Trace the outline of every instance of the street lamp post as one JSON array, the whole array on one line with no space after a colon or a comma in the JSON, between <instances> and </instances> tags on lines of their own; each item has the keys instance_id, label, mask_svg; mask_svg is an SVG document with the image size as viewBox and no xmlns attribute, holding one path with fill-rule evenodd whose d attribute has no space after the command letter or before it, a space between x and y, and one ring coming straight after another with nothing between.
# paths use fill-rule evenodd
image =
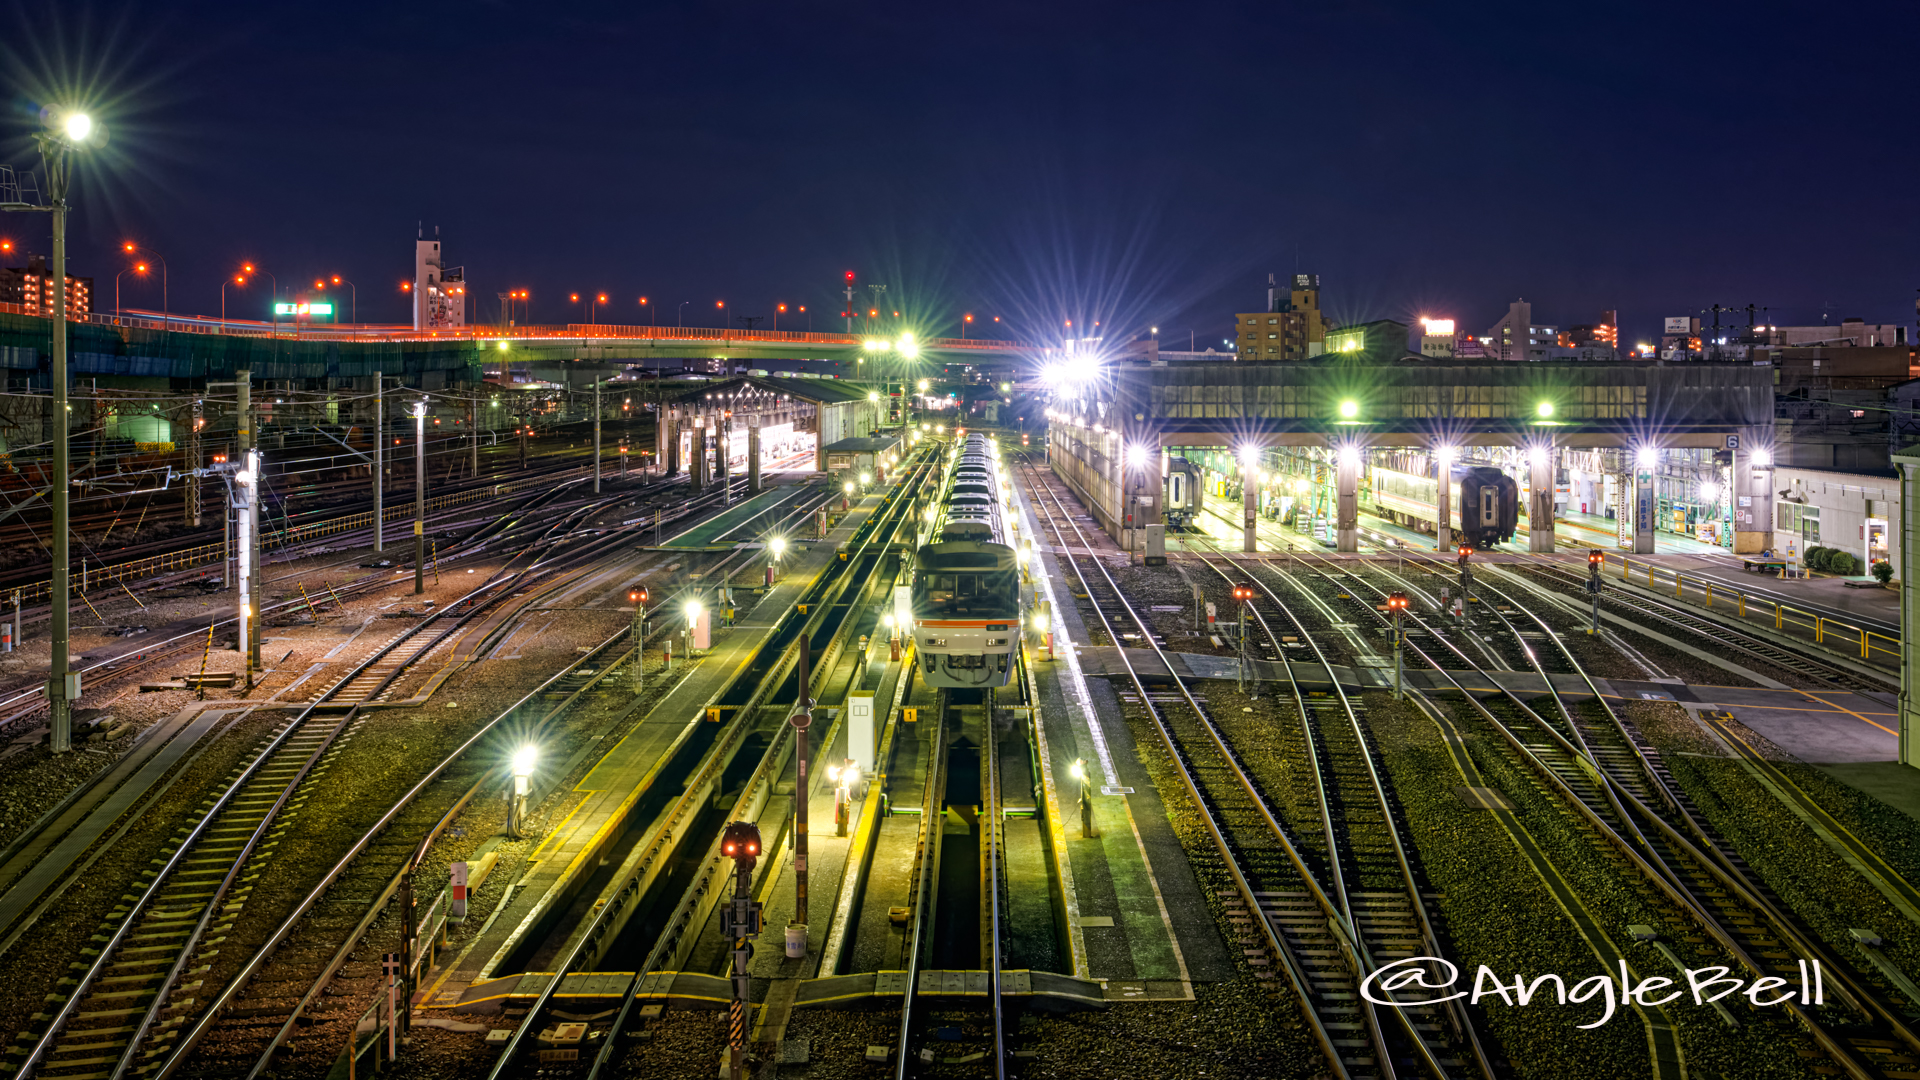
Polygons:
<instances>
[{"instance_id":1,"label":"street lamp post","mask_svg":"<svg viewBox=\"0 0 1920 1080\"><path fill-rule=\"evenodd\" d=\"M1088 790L1088 781L1083 760L1077 758L1072 764L1071 773L1079 785L1078 807L1080 812L1082 829L1082 837L1088 839L1097 838L1099 834L1093 822L1092 807Z\"/></svg>"},{"instance_id":2,"label":"street lamp post","mask_svg":"<svg viewBox=\"0 0 1920 1080\"><path fill-rule=\"evenodd\" d=\"M50 584L51 602L51 668L46 690L50 708L49 749L61 755L71 750L71 708L80 691L78 675L69 675L70 637L69 519L68 306L66 280L66 232L70 170L69 153L85 143L96 127L85 113L74 111L52 117L51 130L34 134L46 170L48 205L38 206L21 203L4 205L7 210L49 212L52 216L52 281L54 290L51 368L53 400L53 430L46 434L52 445L53 467L50 500L53 518Z\"/></svg>"},{"instance_id":3,"label":"street lamp post","mask_svg":"<svg viewBox=\"0 0 1920 1080\"><path fill-rule=\"evenodd\" d=\"M768 541L769 560L766 569L766 584L770 589L774 584L778 575L777 566L784 553L786 543L783 537L775 536Z\"/></svg>"},{"instance_id":4,"label":"street lamp post","mask_svg":"<svg viewBox=\"0 0 1920 1080\"><path fill-rule=\"evenodd\" d=\"M168 274L166 261L162 255L149 249L141 248L130 242L125 242L122 249L129 254L139 254L159 261L162 267L163 283L163 326L170 322L170 308L168 288ZM116 277L116 306L118 306L118 281Z\"/></svg>"},{"instance_id":5,"label":"street lamp post","mask_svg":"<svg viewBox=\"0 0 1920 1080\"><path fill-rule=\"evenodd\" d=\"M526 804L530 789L530 777L536 763L538 754L537 748L530 744L518 747L511 760L512 787L509 796L507 826L506 832L509 839L521 839L525 829Z\"/></svg>"}]
</instances>

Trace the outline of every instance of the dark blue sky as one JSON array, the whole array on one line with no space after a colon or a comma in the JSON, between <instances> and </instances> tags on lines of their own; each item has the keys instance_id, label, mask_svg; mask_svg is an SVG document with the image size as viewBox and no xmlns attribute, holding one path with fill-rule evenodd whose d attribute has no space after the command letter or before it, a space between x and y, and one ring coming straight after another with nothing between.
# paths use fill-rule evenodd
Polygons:
<instances>
[{"instance_id":1,"label":"dark blue sky","mask_svg":"<svg viewBox=\"0 0 1920 1080\"><path fill-rule=\"evenodd\" d=\"M415 222L436 226L492 319L495 291L533 289L536 321L566 321L565 293L608 291L612 321L636 321L638 295L711 325L722 297L736 314L769 314L777 301L836 313L842 271L878 283L930 333L950 332L964 310L1042 335L1067 318L1219 341L1233 312L1262 304L1266 272L1317 271L1330 312L1345 319L1450 315L1479 330L1524 295L1540 320L1570 325L1617 306L1630 340L1657 332L1659 318L1720 303L1772 305L1774 321L1913 321L1914 288L1917 5L1271 3L870 5L594 4L227 5L189 2L110 9L39 3L8 8L0 41L12 101L0 161L32 162L24 137L39 102L78 91L114 130L78 183L74 268L97 277L106 307L120 239L134 237L169 259L173 309L216 312L219 280L244 258L273 270L283 287L336 271L357 282L363 320L402 320ZM44 251L45 222L10 214L0 234ZM128 305L160 302L128 285Z\"/></svg>"}]
</instances>

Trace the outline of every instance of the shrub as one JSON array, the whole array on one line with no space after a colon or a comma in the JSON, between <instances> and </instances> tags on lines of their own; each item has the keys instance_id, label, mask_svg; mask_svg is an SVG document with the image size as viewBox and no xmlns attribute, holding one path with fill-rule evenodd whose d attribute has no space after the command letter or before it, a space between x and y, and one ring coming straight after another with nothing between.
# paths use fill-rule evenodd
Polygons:
<instances>
[{"instance_id":1,"label":"shrub","mask_svg":"<svg viewBox=\"0 0 1920 1080\"><path fill-rule=\"evenodd\" d=\"M1849 553L1838 552L1828 560L1835 573L1851 575L1857 575L1863 573L1864 567L1861 559Z\"/></svg>"},{"instance_id":2,"label":"shrub","mask_svg":"<svg viewBox=\"0 0 1920 1080\"><path fill-rule=\"evenodd\" d=\"M1832 549L1818 546L1808 547L1803 557L1804 564L1810 569L1823 571L1827 569L1827 559Z\"/></svg>"},{"instance_id":3,"label":"shrub","mask_svg":"<svg viewBox=\"0 0 1920 1080\"><path fill-rule=\"evenodd\" d=\"M1889 584L1893 576L1894 571L1890 561L1883 560L1874 564L1872 568L1872 576L1883 586Z\"/></svg>"}]
</instances>

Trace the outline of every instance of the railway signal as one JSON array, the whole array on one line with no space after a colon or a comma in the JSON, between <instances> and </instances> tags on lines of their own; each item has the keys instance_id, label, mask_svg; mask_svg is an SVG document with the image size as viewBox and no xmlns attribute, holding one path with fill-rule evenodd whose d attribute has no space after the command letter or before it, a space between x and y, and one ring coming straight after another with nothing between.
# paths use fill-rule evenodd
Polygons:
<instances>
[{"instance_id":1,"label":"railway signal","mask_svg":"<svg viewBox=\"0 0 1920 1080\"><path fill-rule=\"evenodd\" d=\"M751 899L751 878L761 847L760 831L753 822L737 821L728 824L723 832L721 853L735 862L735 886L731 902L720 911L721 932L733 942L732 952L729 1054L729 1067L732 1080L742 1080L745 1074L746 1022L751 990L750 961L754 952L751 940L762 932L762 906Z\"/></svg>"},{"instance_id":2,"label":"railway signal","mask_svg":"<svg viewBox=\"0 0 1920 1080\"><path fill-rule=\"evenodd\" d=\"M636 587L628 592L628 601L634 607L632 635L634 661L632 683L632 688L635 694L640 694L644 685L644 645L646 637L646 608L649 598L648 590L643 587Z\"/></svg>"},{"instance_id":3,"label":"railway signal","mask_svg":"<svg viewBox=\"0 0 1920 1080\"><path fill-rule=\"evenodd\" d=\"M1465 607L1471 601L1470 590L1472 577L1469 562L1469 558L1473 551L1471 545L1463 543L1458 550L1458 563L1460 574L1461 593L1459 610L1464 619Z\"/></svg>"},{"instance_id":4,"label":"railway signal","mask_svg":"<svg viewBox=\"0 0 1920 1080\"><path fill-rule=\"evenodd\" d=\"M1409 606L1409 601L1405 592L1395 590L1387 595L1387 607L1393 618L1393 634L1395 654L1395 697L1397 701L1403 698L1403 646L1404 638L1402 618Z\"/></svg>"},{"instance_id":5,"label":"railway signal","mask_svg":"<svg viewBox=\"0 0 1920 1080\"><path fill-rule=\"evenodd\" d=\"M1249 695L1250 700L1257 700L1258 682L1253 676L1249 646L1250 642L1248 619L1250 605L1256 594L1254 587L1249 584L1239 584L1232 587L1232 595L1238 606L1238 635L1239 657L1238 672L1240 688Z\"/></svg>"},{"instance_id":6,"label":"railway signal","mask_svg":"<svg viewBox=\"0 0 1920 1080\"><path fill-rule=\"evenodd\" d=\"M1591 600L1592 616L1588 634L1598 635L1600 628L1599 600L1602 586L1601 574L1604 564L1604 553L1596 548L1588 553L1589 574L1585 586Z\"/></svg>"}]
</instances>

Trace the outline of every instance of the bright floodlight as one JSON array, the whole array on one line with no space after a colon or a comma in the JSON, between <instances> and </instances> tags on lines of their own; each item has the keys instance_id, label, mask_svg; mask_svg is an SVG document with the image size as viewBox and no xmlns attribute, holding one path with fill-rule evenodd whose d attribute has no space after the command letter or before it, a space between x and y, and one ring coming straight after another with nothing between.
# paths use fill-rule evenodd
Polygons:
<instances>
[{"instance_id":1,"label":"bright floodlight","mask_svg":"<svg viewBox=\"0 0 1920 1080\"><path fill-rule=\"evenodd\" d=\"M891 613L887 613L882 616L882 623L888 630L892 630L896 624L895 616Z\"/></svg>"},{"instance_id":2,"label":"bright floodlight","mask_svg":"<svg viewBox=\"0 0 1920 1080\"><path fill-rule=\"evenodd\" d=\"M1530 449L1530 461L1536 466L1545 464L1548 459L1548 451L1545 447L1535 446Z\"/></svg>"},{"instance_id":3,"label":"bright floodlight","mask_svg":"<svg viewBox=\"0 0 1920 1080\"><path fill-rule=\"evenodd\" d=\"M779 559L783 554L785 549L786 543L783 537L772 537L769 542L769 548L774 558Z\"/></svg>"},{"instance_id":4,"label":"bright floodlight","mask_svg":"<svg viewBox=\"0 0 1920 1080\"><path fill-rule=\"evenodd\" d=\"M1358 402L1352 399L1346 399L1341 401L1338 408L1340 417L1349 420L1357 418L1359 410Z\"/></svg>"},{"instance_id":5,"label":"bright floodlight","mask_svg":"<svg viewBox=\"0 0 1920 1080\"><path fill-rule=\"evenodd\" d=\"M1260 451L1258 447L1249 444L1242 447L1239 453L1239 459L1243 467L1247 469L1253 469L1258 463L1260 459Z\"/></svg>"},{"instance_id":6,"label":"bright floodlight","mask_svg":"<svg viewBox=\"0 0 1920 1080\"><path fill-rule=\"evenodd\" d=\"M1652 447L1642 447L1636 453L1636 461L1639 468L1650 469L1657 463L1658 450Z\"/></svg>"},{"instance_id":7,"label":"bright floodlight","mask_svg":"<svg viewBox=\"0 0 1920 1080\"><path fill-rule=\"evenodd\" d=\"M1071 774L1077 780L1084 781L1086 777L1083 761L1082 759L1076 759L1071 766Z\"/></svg>"},{"instance_id":8,"label":"bright floodlight","mask_svg":"<svg viewBox=\"0 0 1920 1080\"><path fill-rule=\"evenodd\" d=\"M929 390L930 386L930 381L926 379L922 379L918 381L917 386L918 390L922 392Z\"/></svg>"},{"instance_id":9,"label":"bright floodlight","mask_svg":"<svg viewBox=\"0 0 1920 1080\"><path fill-rule=\"evenodd\" d=\"M854 489L854 485L852 481L847 481L843 483L843 492L850 495Z\"/></svg>"},{"instance_id":10,"label":"bright floodlight","mask_svg":"<svg viewBox=\"0 0 1920 1080\"><path fill-rule=\"evenodd\" d=\"M1436 449L1435 454L1436 459L1443 467L1449 464L1453 461L1456 451L1451 445L1441 445Z\"/></svg>"},{"instance_id":11,"label":"bright floodlight","mask_svg":"<svg viewBox=\"0 0 1920 1080\"><path fill-rule=\"evenodd\" d=\"M531 775L537 760L538 752L537 747L531 744L525 744L516 749L511 760L512 774L517 777L526 777Z\"/></svg>"},{"instance_id":12,"label":"bright floodlight","mask_svg":"<svg viewBox=\"0 0 1920 1080\"><path fill-rule=\"evenodd\" d=\"M1711 504L1717 501L1720 489L1716 483L1709 481L1701 484L1699 490L1700 498L1702 502Z\"/></svg>"},{"instance_id":13,"label":"bright floodlight","mask_svg":"<svg viewBox=\"0 0 1920 1080\"><path fill-rule=\"evenodd\" d=\"M1341 448L1339 453L1340 461L1343 465L1354 465L1358 464L1359 456L1357 448L1352 445L1346 445Z\"/></svg>"},{"instance_id":14,"label":"bright floodlight","mask_svg":"<svg viewBox=\"0 0 1920 1080\"><path fill-rule=\"evenodd\" d=\"M687 619L689 628L696 626L701 615L704 611L704 607L701 601L696 598L687 601L683 609Z\"/></svg>"},{"instance_id":15,"label":"bright floodlight","mask_svg":"<svg viewBox=\"0 0 1920 1080\"><path fill-rule=\"evenodd\" d=\"M1143 445L1134 445L1127 450L1127 457L1128 463L1136 468L1145 467L1148 457L1147 448Z\"/></svg>"},{"instance_id":16,"label":"bright floodlight","mask_svg":"<svg viewBox=\"0 0 1920 1080\"><path fill-rule=\"evenodd\" d=\"M1030 625L1035 632L1043 633L1046 632L1049 626L1049 620L1047 615L1042 613L1036 613L1030 617Z\"/></svg>"},{"instance_id":17,"label":"bright floodlight","mask_svg":"<svg viewBox=\"0 0 1920 1080\"><path fill-rule=\"evenodd\" d=\"M69 140L77 143L86 140L93 130L93 123L90 117L84 113L78 112L66 114L62 125L64 133Z\"/></svg>"},{"instance_id":18,"label":"bright floodlight","mask_svg":"<svg viewBox=\"0 0 1920 1080\"><path fill-rule=\"evenodd\" d=\"M1764 448L1753 450L1751 457L1752 467L1761 468L1767 468L1772 466L1771 452Z\"/></svg>"},{"instance_id":19,"label":"bright floodlight","mask_svg":"<svg viewBox=\"0 0 1920 1080\"><path fill-rule=\"evenodd\" d=\"M875 391L870 391L868 396L869 401L877 402L879 399L879 394Z\"/></svg>"},{"instance_id":20,"label":"bright floodlight","mask_svg":"<svg viewBox=\"0 0 1920 1080\"><path fill-rule=\"evenodd\" d=\"M872 483L874 475L870 472L864 471L860 473L860 483L864 485Z\"/></svg>"},{"instance_id":21,"label":"bright floodlight","mask_svg":"<svg viewBox=\"0 0 1920 1080\"><path fill-rule=\"evenodd\" d=\"M867 339L864 344L865 351L872 352L883 352L888 350L888 343L882 339Z\"/></svg>"},{"instance_id":22,"label":"bright floodlight","mask_svg":"<svg viewBox=\"0 0 1920 1080\"><path fill-rule=\"evenodd\" d=\"M898 352L903 356L910 359L917 357L920 348L911 333L903 333L896 346Z\"/></svg>"},{"instance_id":23,"label":"bright floodlight","mask_svg":"<svg viewBox=\"0 0 1920 1080\"><path fill-rule=\"evenodd\" d=\"M1541 400L1536 407L1536 412L1539 417L1544 418L1550 418L1554 413L1554 406L1551 401Z\"/></svg>"}]
</instances>

